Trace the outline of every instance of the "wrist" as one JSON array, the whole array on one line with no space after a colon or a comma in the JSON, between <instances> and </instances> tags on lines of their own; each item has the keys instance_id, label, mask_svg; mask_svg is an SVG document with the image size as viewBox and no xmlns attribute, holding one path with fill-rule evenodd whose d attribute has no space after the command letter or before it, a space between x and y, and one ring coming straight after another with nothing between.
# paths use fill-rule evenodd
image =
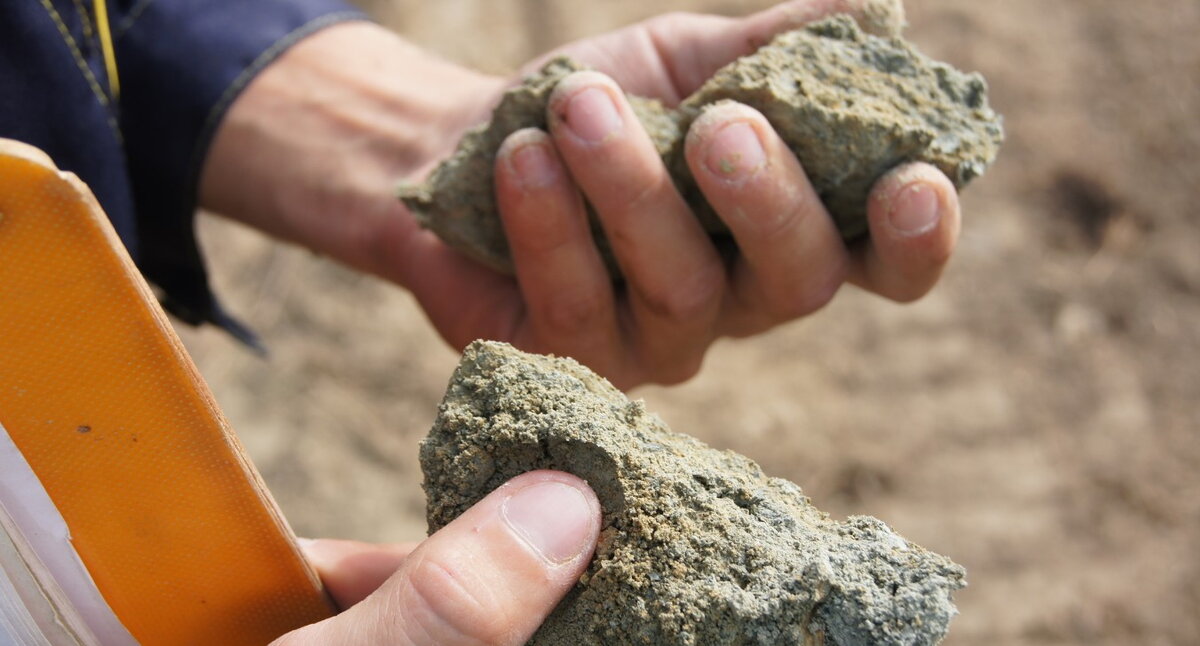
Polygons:
<instances>
[{"instance_id":1,"label":"wrist","mask_svg":"<svg viewBox=\"0 0 1200 646\"><path fill-rule=\"evenodd\" d=\"M391 240L416 227L393 219L409 217L394 198L394 187L402 179L422 173L435 161L448 154L465 128L484 117L504 83L430 55L379 26L366 22L336 24L301 40L260 73L231 106L215 136L201 176L200 203L204 207L367 271L388 275L387 268L379 265L377 247L382 236Z\"/></svg>"}]
</instances>

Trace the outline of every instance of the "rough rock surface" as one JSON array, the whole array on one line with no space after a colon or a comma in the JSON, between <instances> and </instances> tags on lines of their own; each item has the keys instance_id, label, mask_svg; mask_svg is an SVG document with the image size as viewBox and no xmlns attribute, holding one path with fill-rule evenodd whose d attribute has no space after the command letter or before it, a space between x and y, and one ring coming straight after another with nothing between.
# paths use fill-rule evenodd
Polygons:
<instances>
[{"instance_id":1,"label":"rough rock surface","mask_svg":"<svg viewBox=\"0 0 1200 646\"><path fill-rule=\"evenodd\" d=\"M524 354L503 343L477 342L467 348L440 407L437 421L420 450L430 532L436 531L505 481L525 471L544 468L566 470L585 478L597 493L605 512L599 548L584 577L529 643L551 645L757 645L800 644L908 646L938 643L955 613L950 594L964 585L962 567L906 541L877 519L858 516L839 523L813 507L796 484L765 476L755 463L735 453L715 450L687 436L671 432L662 421L590 371L571 360Z\"/></svg>"},{"instance_id":2,"label":"rough rock surface","mask_svg":"<svg viewBox=\"0 0 1200 646\"><path fill-rule=\"evenodd\" d=\"M682 138L691 122L708 106L727 99L745 103L762 112L801 161L809 177L846 239L866 233L865 207L870 187L887 170L905 161L926 161L942 169L960 188L983 172L995 157L1003 137L1001 118L988 107L985 79L928 59L899 37L881 37L863 32L848 16L836 16L781 35L755 53L728 65L674 110L654 100L630 97L635 110L650 134L672 177L710 233L723 236L728 232L697 189L682 154ZM511 273L512 264L493 196L493 166L495 155L507 135L525 127L546 128L546 103L558 80L583 66L559 57L504 95L490 122L468 132L453 155L436 168L424 184L400 187L399 195L420 221L451 245L494 269ZM594 216L593 230L602 250L607 246ZM875 16L874 21L885 25L887 17Z\"/></svg>"}]
</instances>

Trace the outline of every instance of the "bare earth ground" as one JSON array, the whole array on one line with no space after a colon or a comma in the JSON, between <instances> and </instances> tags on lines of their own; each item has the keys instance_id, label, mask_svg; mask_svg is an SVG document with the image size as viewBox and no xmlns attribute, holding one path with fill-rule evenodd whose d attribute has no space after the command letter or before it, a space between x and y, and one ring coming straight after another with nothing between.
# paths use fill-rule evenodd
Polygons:
<instances>
[{"instance_id":1,"label":"bare earth ground","mask_svg":"<svg viewBox=\"0 0 1200 646\"><path fill-rule=\"evenodd\" d=\"M1199 644L1200 640L1200 231L1195 204L1200 194L1200 4L1193 0L910 0L910 37L929 54L986 74L1011 136L994 170L964 194L966 221L960 251L938 291L918 304L902 308L847 289L826 312L758 339L718 344L700 376L683 387L637 391L676 429L754 457L772 474L796 480L824 508L837 515L864 513L880 516L909 537L966 565L971 576L949 644ZM184 331L190 349L295 528L302 534L389 540L418 538L425 528L415 446L430 424L456 355L439 341L405 293L210 217L202 226L217 284L228 303L262 332L273 353L268 363L255 359L212 331ZM739 14L770 4L757 1L375 0L366 4L386 23L447 57L493 71L507 71L547 47L673 8Z\"/></svg>"}]
</instances>

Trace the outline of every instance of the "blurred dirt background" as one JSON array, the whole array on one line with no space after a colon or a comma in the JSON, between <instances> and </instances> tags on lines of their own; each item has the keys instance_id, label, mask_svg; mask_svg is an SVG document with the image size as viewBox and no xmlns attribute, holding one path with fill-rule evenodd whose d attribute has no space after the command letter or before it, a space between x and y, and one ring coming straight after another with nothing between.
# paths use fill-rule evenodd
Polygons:
<instances>
[{"instance_id":1,"label":"blurred dirt background","mask_svg":"<svg viewBox=\"0 0 1200 646\"><path fill-rule=\"evenodd\" d=\"M1200 643L1200 216L1200 4L1194 0L909 0L909 35L926 53L988 76L994 106L1005 115L1010 139L994 169L964 194L965 226L959 251L939 289L918 304L900 307L847 288L825 312L757 339L717 344L699 377L682 387L636 391L676 429L752 456L771 474L794 479L831 514L876 514L908 537L965 564L971 577L947 644L1095 644L1194 645ZM425 530L415 446L429 425L457 355L440 342L406 293L212 217L201 226L216 283L228 304L261 332L273 351L269 362L254 358L213 331L182 331L203 373L299 533L383 540L417 539ZM767 0L440 0L362 0L379 20L450 59L502 73L552 46L673 9L740 15L770 5Z\"/></svg>"}]
</instances>

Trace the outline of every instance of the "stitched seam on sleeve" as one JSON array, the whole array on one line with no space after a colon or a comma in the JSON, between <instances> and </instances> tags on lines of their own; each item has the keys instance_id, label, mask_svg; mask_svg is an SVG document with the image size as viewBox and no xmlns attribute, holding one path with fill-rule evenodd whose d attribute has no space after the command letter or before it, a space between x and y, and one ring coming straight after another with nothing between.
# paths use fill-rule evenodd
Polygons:
<instances>
[{"instance_id":1,"label":"stitched seam on sleeve","mask_svg":"<svg viewBox=\"0 0 1200 646\"><path fill-rule=\"evenodd\" d=\"M71 0L80 17L84 39L89 41L91 46L94 32L92 27L92 23L90 15L83 5L81 0Z\"/></svg>"},{"instance_id":2,"label":"stitched seam on sleeve","mask_svg":"<svg viewBox=\"0 0 1200 646\"><path fill-rule=\"evenodd\" d=\"M365 15L357 11L345 11L320 16L302 25L277 41L255 59L253 63L241 72L227 88L211 109L196 141L196 146L189 167L185 193L186 199L194 202L197 198L198 184L200 171L215 132L228 108L254 77L277 58L285 50L303 38L325 27L341 22L359 20L368 21Z\"/></svg>"},{"instance_id":3,"label":"stitched seam on sleeve","mask_svg":"<svg viewBox=\"0 0 1200 646\"><path fill-rule=\"evenodd\" d=\"M85 78L88 85L97 99L106 110L108 122L119 142L124 141L113 111L111 102L88 65L77 43L59 14L49 0L39 0L55 24L64 42L70 50L77 66Z\"/></svg>"},{"instance_id":4,"label":"stitched seam on sleeve","mask_svg":"<svg viewBox=\"0 0 1200 646\"><path fill-rule=\"evenodd\" d=\"M113 37L114 41L118 40L133 27L136 22L154 0L140 0L129 12L121 22L113 31Z\"/></svg>"}]
</instances>

